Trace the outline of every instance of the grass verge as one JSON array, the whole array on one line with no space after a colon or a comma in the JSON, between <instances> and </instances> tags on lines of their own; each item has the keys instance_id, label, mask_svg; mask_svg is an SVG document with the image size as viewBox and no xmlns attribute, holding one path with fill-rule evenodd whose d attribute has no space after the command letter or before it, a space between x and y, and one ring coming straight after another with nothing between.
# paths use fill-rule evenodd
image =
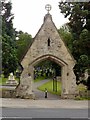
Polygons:
<instances>
[{"instance_id":1,"label":"grass verge","mask_svg":"<svg viewBox=\"0 0 90 120\"><path fill-rule=\"evenodd\" d=\"M39 82L46 79L44 78L46 77L41 76L43 77L39 77L34 80L34 82Z\"/></svg>"},{"instance_id":2,"label":"grass verge","mask_svg":"<svg viewBox=\"0 0 90 120\"><path fill-rule=\"evenodd\" d=\"M50 80L50 81L42 85L37 88L38 89L42 91L45 91L45 88L47 88L48 92L53 93L51 94L61 95L61 83L57 81L57 92L53 91L53 80Z\"/></svg>"},{"instance_id":3,"label":"grass verge","mask_svg":"<svg viewBox=\"0 0 90 120\"><path fill-rule=\"evenodd\" d=\"M0 85L5 85L7 80L8 80L8 78L0 77ZM18 77L17 79L16 77L15 80L19 81Z\"/></svg>"}]
</instances>

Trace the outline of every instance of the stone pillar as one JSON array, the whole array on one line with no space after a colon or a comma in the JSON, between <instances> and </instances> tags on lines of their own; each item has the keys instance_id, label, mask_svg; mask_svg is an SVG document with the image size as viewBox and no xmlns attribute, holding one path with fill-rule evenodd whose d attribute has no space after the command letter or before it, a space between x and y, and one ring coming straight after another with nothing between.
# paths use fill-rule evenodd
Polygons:
<instances>
[{"instance_id":1,"label":"stone pillar","mask_svg":"<svg viewBox=\"0 0 90 120\"><path fill-rule=\"evenodd\" d=\"M63 66L62 69L62 87L61 96L63 99L64 95L68 94L68 90L67 77L67 66Z\"/></svg>"},{"instance_id":2,"label":"stone pillar","mask_svg":"<svg viewBox=\"0 0 90 120\"><path fill-rule=\"evenodd\" d=\"M72 69L71 70L69 73L69 80L70 78L68 86L69 85L68 87L69 91L69 96L72 96L73 97L77 95L78 94L76 82L76 77Z\"/></svg>"},{"instance_id":3,"label":"stone pillar","mask_svg":"<svg viewBox=\"0 0 90 120\"><path fill-rule=\"evenodd\" d=\"M28 68L25 68L22 73L20 79L20 84L16 89L16 95L17 97L26 98L34 99L34 95L32 91L32 78L31 74L28 70Z\"/></svg>"},{"instance_id":4,"label":"stone pillar","mask_svg":"<svg viewBox=\"0 0 90 120\"><path fill-rule=\"evenodd\" d=\"M77 95L78 95L77 87L76 82L76 77L74 73L72 67L71 69L67 67L69 66L66 65L62 67L62 87L61 98L73 98Z\"/></svg>"}]
</instances>

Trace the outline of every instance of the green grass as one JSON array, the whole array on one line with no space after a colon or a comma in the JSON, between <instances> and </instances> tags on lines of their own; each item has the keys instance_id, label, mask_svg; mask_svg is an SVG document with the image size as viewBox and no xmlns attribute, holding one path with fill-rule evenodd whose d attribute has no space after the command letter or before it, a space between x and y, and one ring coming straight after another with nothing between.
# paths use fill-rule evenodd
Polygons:
<instances>
[{"instance_id":1,"label":"green grass","mask_svg":"<svg viewBox=\"0 0 90 120\"><path fill-rule=\"evenodd\" d=\"M5 85L7 80L8 80L8 78L0 77L0 85ZM20 80L18 78L14 78L18 81Z\"/></svg>"},{"instance_id":2,"label":"green grass","mask_svg":"<svg viewBox=\"0 0 90 120\"><path fill-rule=\"evenodd\" d=\"M79 96L74 99L76 100L90 100L90 97L79 97Z\"/></svg>"},{"instance_id":3,"label":"green grass","mask_svg":"<svg viewBox=\"0 0 90 120\"><path fill-rule=\"evenodd\" d=\"M83 94L81 95L76 97L75 100L90 100L90 96L89 95L90 91L88 91L86 86L82 84L79 84L77 87L77 88L80 94L81 93ZM86 91L87 95L84 95Z\"/></svg>"},{"instance_id":4,"label":"green grass","mask_svg":"<svg viewBox=\"0 0 90 120\"><path fill-rule=\"evenodd\" d=\"M4 78L3 76L1 77L0 78L0 85L5 85L7 80L8 80L8 78ZM38 78L34 80L34 82L38 82L45 79L45 77L38 77ZM18 78L14 78L18 81L20 80Z\"/></svg>"},{"instance_id":5,"label":"green grass","mask_svg":"<svg viewBox=\"0 0 90 120\"><path fill-rule=\"evenodd\" d=\"M85 85L81 84L80 83L77 87L78 90L81 91L86 91L87 89Z\"/></svg>"},{"instance_id":6,"label":"green grass","mask_svg":"<svg viewBox=\"0 0 90 120\"><path fill-rule=\"evenodd\" d=\"M61 95L61 83L59 82L57 82L57 92L53 91L53 80L50 80L50 81L38 87L39 90L44 91L45 91L45 88L47 88L48 92L53 93L51 94Z\"/></svg>"},{"instance_id":7,"label":"green grass","mask_svg":"<svg viewBox=\"0 0 90 120\"><path fill-rule=\"evenodd\" d=\"M40 82L40 81L45 79L45 77L41 77L41 76L37 78L33 81L36 82Z\"/></svg>"},{"instance_id":8,"label":"green grass","mask_svg":"<svg viewBox=\"0 0 90 120\"><path fill-rule=\"evenodd\" d=\"M0 85L5 85L7 80L8 80L8 78L0 77ZM40 77L36 79L35 78L34 82L38 82L45 79L45 77ZM14 78L18 81L20 80L18 78Z\"/></svg>"},{"instance_id":9,"label":"green grass","mask_svg":"<svg viewBox=\"0 0 90 120\"><path fill-rule=\"evenodd\" d=\"M6 82L8 78L6 78L2 77L2 79L0 76L0 85L4 85Z\"/></svg>"}]
</instances>

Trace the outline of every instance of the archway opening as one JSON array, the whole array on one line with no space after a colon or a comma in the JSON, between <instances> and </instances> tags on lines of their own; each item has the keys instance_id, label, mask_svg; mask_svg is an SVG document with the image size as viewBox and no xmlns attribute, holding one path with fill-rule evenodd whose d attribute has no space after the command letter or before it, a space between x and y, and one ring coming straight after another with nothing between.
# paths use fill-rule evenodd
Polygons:
<instances>
[{"instance_id":1,"label":"archway opening","mask_svg":"<svg viewBox=\"0 0 90 120\"><path fill-rule=\"evenodd\" d=\"M50 59L45 59L41 61L34 65L34 92L37 98L41 99L45 97L44 96L45 89L47 89L48 93L48 99L60 99L61 93L61 85L62 71L62 67L57 63L53 60L49 58Z\"/></svg>"}]
</instances>

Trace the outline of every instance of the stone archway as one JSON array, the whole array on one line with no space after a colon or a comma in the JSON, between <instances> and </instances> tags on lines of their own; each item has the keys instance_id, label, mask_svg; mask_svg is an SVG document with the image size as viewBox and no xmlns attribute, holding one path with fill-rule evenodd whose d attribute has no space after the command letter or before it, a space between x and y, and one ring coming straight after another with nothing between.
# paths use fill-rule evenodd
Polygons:
<instances>
[{"instance_id":1,"label":"stone archway","mask_svg":"<svg viewBox=\"0 0 90 120\"><path fill-rule=\"evenodd\" d=\"M61 80L62 84L61 97L63 98L67 96L68 95L71 95L72 93L75 94L72 92L76 90L76 85L74 80L72 83L72 80L70 84L69 78L72 77L73 72L69 73L68 70L68 64L66 62L59 58L55 56L48 54L43 56L42 56L36 59L31 63L30 63L28 67L30 68L28 68L30 73L32 73L32 77L34 80L34 66L40 62L41 61L49 59L50 60L55 62L59 65L61 66ZM75 79L74 77L73 79ZM72 96L68 96L70 97Z\"/></svg>"},{"instance_id":2,"label":"stone archway","mask_svg":"<svg viewBox=\"0 0 90 120\"><path fill-rule=\"evenodd\" d=\"M41 61L45 59L49 59L56 62L58 64L62 67L62 92L61 94L62 98L67 97L71 97L75 96L76 92L76 78L73 71L73 68L75 64L75 61L73 57L63 41L60 36L54 23L53 23L51 15L49 13L47 14L46 14L44 18L44 22L40 29L39 30L34 39L32 44L28 50L21 63L23 67L23 71L21 75L21 81L20 85L17 90L20 97L21 95L21 93L25 96L27 89L24 89L25 87L26 79L30 80L28 77L28 73L32 74L31 75L32 80L33 78L34 65ZM29 89L28 95L33 96L34 93L32 91L32 82L31 82L28 89ZM22 90L19 92L19 89L23 89ZM27 94L26 96L28 96ZM23 87L20 87L21 86Z\"/></svg>"},{"instance_id":3,"label":"stone archway","mask_svg":"<svg viewBox=\"0 0 90 120\"><path fill-rule=\"evenodd\" d=\"M50 54L46 55L40 57L35 60L30 64L29 65L29 72L32 73L32 77L34 80L34 66L38 64L40 62L44 60L50 60L55 62L59 65L61 66L61 75L62 87L61 96L63 96L63 94L67 94L68 92L68 88L67 83L68 85L67 81L68 83L67 78L68 80L67 71L67 64L65 62L58 58L52 55L48 55Z\"/></svg>"}]
</instances>

